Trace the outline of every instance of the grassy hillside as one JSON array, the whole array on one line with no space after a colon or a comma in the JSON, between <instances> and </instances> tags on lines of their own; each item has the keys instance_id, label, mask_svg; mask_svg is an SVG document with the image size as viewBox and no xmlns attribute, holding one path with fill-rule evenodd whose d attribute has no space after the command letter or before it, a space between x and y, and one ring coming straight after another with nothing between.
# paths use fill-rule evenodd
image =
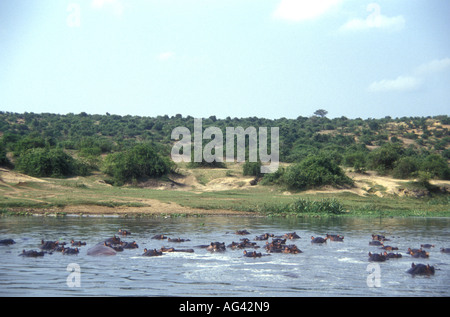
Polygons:
<instances>
[{"instance_id":1,"label":"grassy hillside","mask_svg":"<svg viewBox=\"0 0 450 317\"><path fill-rule=\"evenodd\" d=\"M91 212L96 210L102 213L147 213L244 212L281 212L292 209L298 199L306 204L312 201L323 201L327 205L330 199L337 199L341 209L353 214L396 214L421 215L425 213L445 216L448 211L450 140L450 121L449 116L369 119L328 118L319 116L301 117L294 119L234 118L218 119L213 116L203 119L203 130L210 126L219 127L225 135L225 127L279 127L281 168L277 174L257 175L257 186L250 185L255 176L243 174L243 164L228 163L222 168L196 168L184 163L170 164L171 132L175 127L184 126L193 131L193 117L159 116L155 118L131 116L75 114L59 115L55 114L13 113L0 112L0 209L4 211L37 209L41 211L74 212ZM158 164L157 179L150 171ZM326 183L315 182L328 177L333 181ZM290 185L300 184L295 177L301 177L301 188ZM310 176L312 180L305 184L305 179ZM117 175L121 177L120 181L114 180ZM330 175L321 174L325 169ZM312 173L302 175L305 170Z\"/></svg>"}]
</instances>

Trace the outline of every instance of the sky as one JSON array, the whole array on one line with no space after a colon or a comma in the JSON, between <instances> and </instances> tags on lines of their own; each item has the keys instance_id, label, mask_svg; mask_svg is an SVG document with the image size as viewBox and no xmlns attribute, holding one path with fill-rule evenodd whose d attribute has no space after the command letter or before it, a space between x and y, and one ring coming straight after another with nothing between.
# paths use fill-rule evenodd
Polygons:
<instances>
[{"instance_id":1,"label":"sky","mask_svg":"<svg viewBox=\"0 0 450 317\"><path fill-rule=\"evenodd\" d=\"M313 115L316 109L328 110L328 117L369 118L450 115L450 0L136 0L0 0L0 111L46 113L78 113L150 116L183 114L203 119L214 114L218 118L235 117L294 118Z\"/></svg>"}]
</instances>

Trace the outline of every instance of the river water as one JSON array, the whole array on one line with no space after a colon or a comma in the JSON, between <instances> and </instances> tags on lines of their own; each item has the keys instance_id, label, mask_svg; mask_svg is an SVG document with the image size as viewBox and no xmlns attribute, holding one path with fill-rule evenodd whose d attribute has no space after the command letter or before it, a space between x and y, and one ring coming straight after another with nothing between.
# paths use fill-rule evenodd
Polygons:
<instances>
[{"instance_id":1,"label":"river water","mask_svg":"<svg viewBox=\"0 0 450 317\"><path fill-rule=\"evenodd\" d=\"M0 239L12 239L17 243L7 246L0 246L0 296L186 296L257 297L336 296L450 296L450 254L440 253L440 248L450 248L450 219L442 218L278 218L216 216L179 218L129 218L107 217L4 217L0 218ZM266 241L254 241L255 237L267 232L279 235L294 231L302 238L295 240L288 240L286 244L295 244L304 253L294 254L273 253L259 258L243 257L243 250L232 250L228 248L224 253L212 253L196 246L218 241L227 244L245 237L262 247L255 251L267 254L263 247ZM67 255L57 252L37 258L19 256L23 249L39 249L41 239L67 241L73 239L87 242L77 255ZM114 256L87 256L87 249L117 233L119 229L129 230L132 234L121 239L129 242L136 241L140 248L123 250ZM384 244L400 248L394 253L401 253L404 257L379 263L368 262L368 252L381 252L378 246L369 246L372 233L384 235L391 240ZM433 265L436 270L433 276L412 276L406 273L413 262ZM158 249L163 246L181 249L193 248L195 253L166 253L157 257L143 257L144 249ZM406 254L407 248L418 248L425 243L434 244L428 259L415 259ZM311 236L324 236L328 233L344 235L344 242L328 242L322 245L311 244ZM150 239L158 233L173 238L191 239L190 241L179 243ZM236 235L235 230L245 230L251 233L245 236Z\"/></svg>"}]
</instances>

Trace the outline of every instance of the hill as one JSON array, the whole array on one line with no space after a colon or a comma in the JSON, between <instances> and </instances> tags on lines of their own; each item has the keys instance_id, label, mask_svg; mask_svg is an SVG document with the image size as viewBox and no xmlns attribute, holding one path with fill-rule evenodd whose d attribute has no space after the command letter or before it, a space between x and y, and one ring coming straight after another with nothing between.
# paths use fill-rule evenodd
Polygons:
<instances>
[{"instance_id":1,"label":"hill","mask_svg":"<svg viewBox=\"0 0 450 317\"><path fill-rule=\"evenodd\" d=\"M326 189L329 193L337 189L361 195L374 194L382 196L387 194L420 196L437 190L430 187L433 183L450 179L449 161L450 157L450 120L449 116L368 119L328 118L318 115L293 119L233 118L218 119L214 116L202 120L204 130L210 127L217 127L225 134L227 127L269 127L278 127L280 136L279 144L281 167L276 177L271 174L250 176L242 176L242 165L227 163L222 169L206 168L201 164L202 168L170 163L170 152L175 140L171 139L172 130L177 127L185 127L193 132L194 118L179 115L152 117L78 114L20 113L0 112L0 166L31 176L63 178L94 175L109 184L198 191L204 192L231 189L243 189L255 178L261 183L295 192L297 188L285 188L290 183L280 173L286 171L291 179L295 166L307 166L317 172L314 176L318 182L303 184L301 189L310 192ZM353 186L347 186L348 181L321 183L323 168L318 162L330 162L330 173L338 173L342 169L353 181ZM390 184L414 183L402 189ZM157 172L145 172L151 170L155 163L160 167ZM154 163L150 166L144 166L151 156ZM144 158L137 159L138 153L146 153ZM330 179L336 180L337 175L332 174ZM305 165L307 161L312 161L314 165ZM116 167L123 168L118 173ZM138 148L141 143L146 146Z\"/></svg>"}]
</instances>

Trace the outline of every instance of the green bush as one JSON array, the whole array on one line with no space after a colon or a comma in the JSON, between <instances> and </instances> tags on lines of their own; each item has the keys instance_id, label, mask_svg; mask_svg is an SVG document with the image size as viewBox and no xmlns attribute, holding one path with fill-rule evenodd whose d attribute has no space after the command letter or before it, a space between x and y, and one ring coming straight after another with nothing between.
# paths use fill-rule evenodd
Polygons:
<instances>
[{"instance_id":1,"label":"green bush","mask_svg":"<svg viewBox=\"0 0 450 317\"><path fill-rule=\"evenodd\" d=\"M401 146L396 144L388 143L379 148L372 151L368 156L368 163L369 167L377 171L381 174L385 174L391 171L395 166L395 162L400 158L402 151Z\"/></svg>"},{"instance_id":2,"label":"green bush","mask_svg":"<svg viewBox=\"0 0 450 317\"><path fill-rule=\"evenodd\" d=\"M106 157L104 163L103 170L105 173L113 178L115 184L120 185L126 182L133 181L144 178L153 177L159 177L169 173L174 169L174 163L167 158L160 156L151 145L145 144L139 144L128 150L111 154Z\"/></svg>"},{"instance_id":3,"label":"green bush","mask_svg":"<svg viewBox=\"0 0 450 317\"><path fill-rule=\"evenodd\" d=\"M19 156L23 153L30 149L35 148L45 148L46 146L46 142L43 137L35 134L34 134L23 137L16 142L14 144L14 155Z\"/></svg>"},{"instance_id":4,"label":"green bush","mask_svg":"<svg viewBox=\"0 0 450 317\"><path fill-rule=\"evenodd\" d=\"M69 155L59 149L32 148L24 152L17 160L16 169L28 175L36 177L58 177L75 175L77 171L76 168L76 161Z\"/></svg>"},{"instance_id":5,"label":"green bush","mask_svg":"<svg viewBox=\"0 0 450 317\"><path fill-rule=\"evenodd\" d=\"M261 172L261 167L262 165L260 161L254 162L248 162L248 161L244 163L243 168L243 175L246 176L254 176L259 177L263 175Z\"/></svg>"},{"instance_id":6,"label":"green bush","mask_svg":"<svg viewBox=\"0 0 450 317\"><path fill-rule=\"evenodd\" d=\"M282 178L285 172L285 170L283 167L279 167L277 171L272 173L267 173L265 174L260 182L260 184L265 185L282 184Z\"/></svg>"},{"instance_id":7,"label":"green bush","mask_svg":"<svg viewBox=\"0 0 450 317\"><path fill-rule=\"evenodd\" d=\"M353 181L347 177L341 168L328 157L320 155L322 156L310 156L301 162L286 169L285 173L282 177L282 181L288 188L300 190L318 187L325 185L339 186L342 185L352 185Z\"/></svg>"},{"instance_id":8,"label":"green bush","mask_svg":"<svg viewBox=\"0 0 450 317\"><path fill-rule=\"evenodd\" d=\"M419 169L419 164L418 160L414 157L403 157L396 161L395 166L393 170L393 175L395 178L406 179L412 177L414 177Z\"/></svg>"},{"instance_id":9,"label":"green bush","mask_svg":"<svg viewBox=\"0 0 450 317\"><path fill-rule=\"evenodd\" d=\"M435 154L431 154L424 158L421 164L420 169L422 171L429 173L433 178L437 178L446 180L450 180L450 170L449 166L447 162L441 155Z\"/></svg>"},{"instance_id":10,"label":"green bush","mask_svg":"<svg viewBox=\"0 0 450 317\"><path fill-rule=\"evenodd\" d=\"M366 167L366 159L367 155L365 152L361 151L355 151L357 152L352 152L345 155L343 159L343 162L345 166L351 167L357 172L364 172Z\"/></svg>"}]
</instances>

